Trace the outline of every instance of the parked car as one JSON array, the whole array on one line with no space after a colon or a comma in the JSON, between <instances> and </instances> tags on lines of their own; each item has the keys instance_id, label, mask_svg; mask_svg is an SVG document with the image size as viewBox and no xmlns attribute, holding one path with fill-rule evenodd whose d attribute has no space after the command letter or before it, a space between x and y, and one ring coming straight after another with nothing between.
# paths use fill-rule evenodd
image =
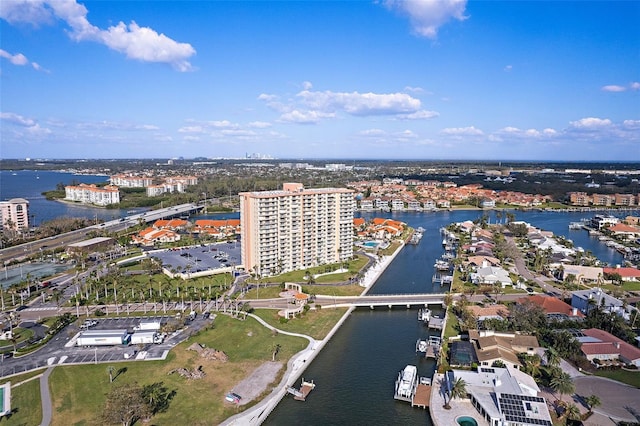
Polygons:
<instances>
[{"instance_id":1,"label":"parked car","mask_svg":"<svg viewBox=\"0 0 640 426\"><path fill-rule=\"evenodd\" d=\"M225 399L226 401L238 404L242 398L241 396L235 393L231 392L225 396Z\"/></svg>"}]
</instances>

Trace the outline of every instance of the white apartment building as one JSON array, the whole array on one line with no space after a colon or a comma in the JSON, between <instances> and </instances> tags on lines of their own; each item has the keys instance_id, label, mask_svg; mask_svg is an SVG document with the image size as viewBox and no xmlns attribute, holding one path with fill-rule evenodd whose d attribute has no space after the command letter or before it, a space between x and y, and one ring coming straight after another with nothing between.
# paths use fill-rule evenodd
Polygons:
<instances>
[{"instance_id":1,"label":"white apartment building","mask_svg":"<svg viewBox=\"0 0 640 426\"><path fill-rule=\"evenodd\" d=\"M240 193L241 241L241 249L242 263L246 270L262 276L273 275L288 271L304 269L320 265L340 262L350 259L353 254L353 216L355 205L354 190L339 188L305 189L301 183L285 183L282 190Z\"/></svg>"},{"instance_id":2,"label":"white apartment building","mask_svg":"<svg viewBox=\"0 0 640 426\"><path fill-rule=\"evenodd\" d=\"M18 231L29 229L29 201L22 198L15 198L7 201L0 201L0 229Z\"/></svg>"},{"instance_id":3,"label":"white apartment building","mask_svg":"<svg viewBox=\"0 0 640 426\"><path fill-rule=\"evenodd\" d=\"M97 187L96 185L81 184L76 186L65 186L65 200L74 201L89 204L93 204L103 206L111 204L116 204L120 202L120 198L118 188L117 186L109 185L102 187Z\"/></svg>"},{"instance_id":4,"label":"white apartment building","mask_svg":"<svg viewBox=\"0 0 640 426\"><path fill-rule=\"evenodd\" d=\"M138 176L123 174L118 174L110 177L110 181L111 185L122 187L147 187L153 184L153 180L151 177L142 176Z\"/></svg>"}]
</instances>

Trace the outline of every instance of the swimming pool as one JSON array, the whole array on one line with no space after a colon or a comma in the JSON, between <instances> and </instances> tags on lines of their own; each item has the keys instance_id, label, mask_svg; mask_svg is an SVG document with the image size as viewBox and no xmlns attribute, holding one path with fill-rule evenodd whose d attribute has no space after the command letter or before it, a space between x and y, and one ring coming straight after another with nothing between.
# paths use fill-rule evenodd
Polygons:
<instances>
[{"instance_id":1,"label":"swimming pool","mask_svg":"<svg viewBox=\"0 0 640 426\"><path fill-rule=\"evenodd\" d=\"M363 245L368 248L377 248L380 244L379 242L375 241L368 241L363 244Z\"/></svg>"},{"instance_id":2,"label":"swimming pool","mask_svg":"<svg viewBox=\"0 0 640 426\"><path fill-rule=\"evenodd\" d=\"M468 416L461 416L455 419L458 425L463 426L478 426L478 425L477 421L473 418Z\"/></svg>"}]
</instances>

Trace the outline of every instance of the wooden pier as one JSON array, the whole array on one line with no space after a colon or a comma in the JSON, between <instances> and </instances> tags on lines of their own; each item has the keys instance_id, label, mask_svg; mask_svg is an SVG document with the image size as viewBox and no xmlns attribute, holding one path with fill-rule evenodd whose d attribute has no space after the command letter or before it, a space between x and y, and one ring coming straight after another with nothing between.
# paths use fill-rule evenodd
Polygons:
<instances>
[{"instance_id":1,"label":"wooden pier","mask_svg":"<svg viewBox=\"0 0 640 426\"><path fill-rule=\"evenodd\" d=\"M421 384L417 384L416 391L412 399L411 403L412 407L417 407L425 409L429 406L430 397L431 393L431 385Z\"/></svg>"},{"instance_id":2,"label":"wooden pier","mask_svg":"<svg viewBox=\"0 0 640 426\"><path fill-rule=\"evenodd\" d=\"M295 400L304 401L306 400L306 398L315 387L315 383L312 381L308 382L303 379L300 388L296 389L292 387L287 388L287 392L293 395Z\"/></svg>"}]
</instances>

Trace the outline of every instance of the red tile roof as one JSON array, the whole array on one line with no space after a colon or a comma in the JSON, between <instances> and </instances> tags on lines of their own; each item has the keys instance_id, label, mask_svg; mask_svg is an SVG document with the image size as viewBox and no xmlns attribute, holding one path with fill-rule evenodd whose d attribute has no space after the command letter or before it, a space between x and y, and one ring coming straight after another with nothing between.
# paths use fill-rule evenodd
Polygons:
<instances>
[{"instance_id":1,"label":"red tile roof","mask_svg":"<svg viewBox=\"0 0 640 426\"><path fill-rule=\"evenodd\" d=\"M605 267L602 272L606 274L612 274L617 273L623 278L627 277L632 278L636 277L640 277L640 272L637 268L627 267L614 268Z\"/></svg>"},{"instance_id":2,"label":"red tile roof","mask_svg":"<svg viewBox=\"0 0 640 426\"><path fill-rule=\"evenodd\" d=\"M517 303L525 303L528 301L542 308L546 314L564 314L569 316L573 316L573 308L569 305L561 300L554 297L538 295L533 295L521 298L517 300ZM575 316L580 317L585 317L578 309Z\"/></svg>"},{"instance_id":3,"label":"red tile roof","mask_svg":"<svg viewBox=\"0 0 640 426\"><path fill-rule=\"evenodd\" d=\"M605 331L594 328L583 330L583 333L587 336L589 336L611 344L612 346L619 345L618 349L621 357L632 361L640 359L640 349L616 337ZM586 343L582 345L583 351L585 346L593 344L594 343Z\"/></svg>"}]
</instances>

